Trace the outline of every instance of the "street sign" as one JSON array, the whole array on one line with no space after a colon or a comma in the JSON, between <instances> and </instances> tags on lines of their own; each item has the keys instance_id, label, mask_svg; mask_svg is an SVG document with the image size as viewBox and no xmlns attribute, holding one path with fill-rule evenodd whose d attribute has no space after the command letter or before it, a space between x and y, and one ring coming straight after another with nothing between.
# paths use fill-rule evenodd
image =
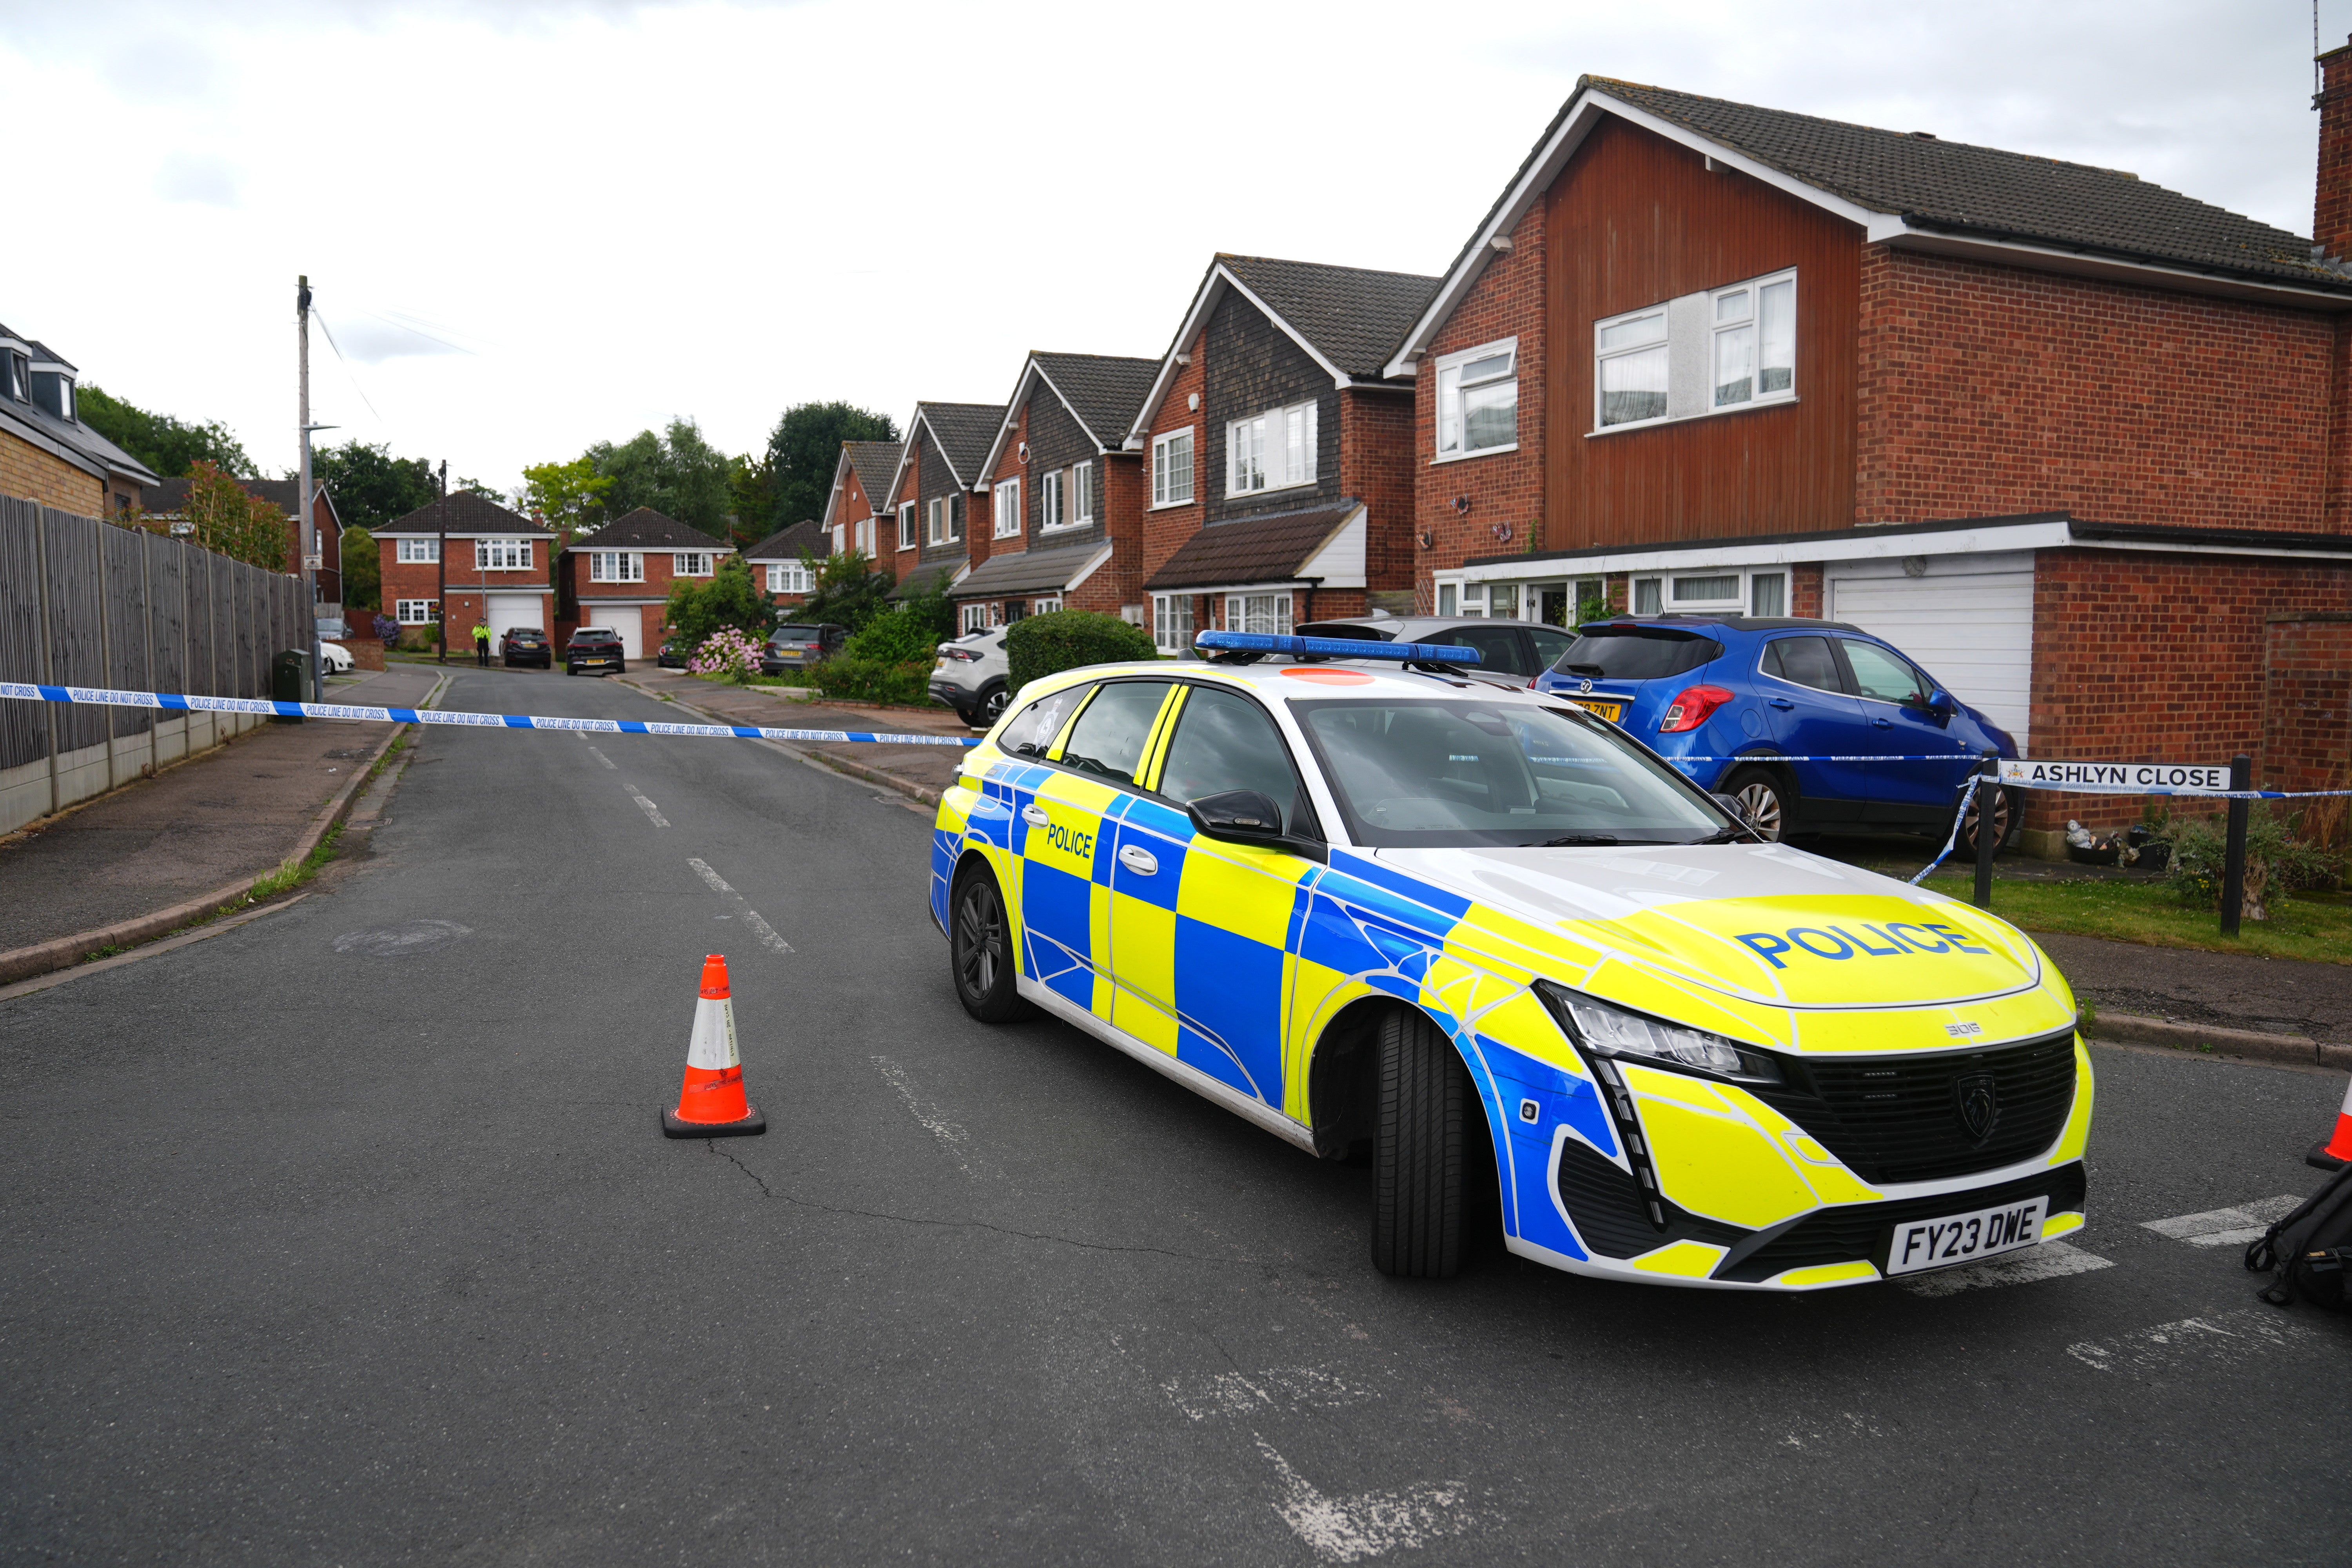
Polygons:
<instances>
[{"instance_id":1,"label":"street sign","mask_svg":"<svg viewBox=\"0 0 2352 1568\"><path fill-rule=\"evenodd\" d=\"M2092 793L2131 794L2169 789L2223 791L2231 788L2229 764L2185 764L2010 759L2000 763L2002 784Z\"/></svg>"}]
</instances>

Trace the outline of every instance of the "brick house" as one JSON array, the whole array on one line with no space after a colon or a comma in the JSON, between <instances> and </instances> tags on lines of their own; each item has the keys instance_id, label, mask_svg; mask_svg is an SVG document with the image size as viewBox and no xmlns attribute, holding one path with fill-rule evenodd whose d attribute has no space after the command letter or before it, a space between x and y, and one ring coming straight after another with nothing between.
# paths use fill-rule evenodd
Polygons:
<instances>
[{"instance_id":1,"label":"brick house","mask_svg":"<svg viewBox=\"0 0 2352 1568\"><path fill-rule=\"evenodd\" d=\"M815 585L809 562L824 560L831 552L830 533L818 520L805 520L778 531L743 552L745 562L756 574L769 598L781 611L802 605Z\"/></svg>"},{"instance_id":2,"label":"brick house","mask_svg":"<svg viewBox=\"0 0 2352 1568\"><path fill-rule=\"evenodd\" d=\"M907 433L898 464L886 489L877 526L878 566L896 579L894 595L955 580L965 569L974 497L985 456L1004 416L1002 405L919 401L906 425Z\"/></svg>"},{"instance_id":3,"label":"brick house","mask_svg":"<svg viewBox=\"0 0 2352 1568\"><path fill-rule=\"evenodd\" d=\"M2315 640L2265 629L2352 607L2352 531L2347 525L2347 356L2351 342L2352 124L2352 48L2326 56L2319 245L2116 172L1586 77L1466 243L1385 368L1414 378L1415 591L1422 609L1563 622L1591 598L1622 609L1828 616L1889 637L2037 756L2204 763L2254 751L2261 777L2307 782L2326 770L2265 753L2267 661ZM2137 816L2139 800L2036 794L2026 824L2043 835L2070 816L2106 827Z\"/></svg>"},{"instance_id":4,"label":"brick house","mask_svg":"<svg viewBox=\"0 0 2352 1568\"><path fill-rule=\"evenodd\" d=\"M680 580L707 582L714 576L719 561L733 552L718 540L647 507L639 507L574 542L563 552L560 574L561 628L565 638L579 626L609 626L619 634L626 658L648 658L657 652L667 634L666 607L672 584Z\"/></svg>"},{"instance_id":5,"label":"brick house","mask_svg":"<svg viewBox=\"0 0 2352 1568\"><path fill-rule=\"evenodd\" d=\"M844 442L820 526L827 536L832 554L854 549L878 560L888 553L882 542L887 531L884 520L889 516L887 494L903 449L902 442Z\"/></svg>"},{"instance_id":6,"label":"brick house","mask_svg":"<svg viewBox=\"0 0 2352 1568\"><path fill-rule=\"evenodd\" d=\"M160 483L159 477L79 418L76 367L45 345L0 325L0 492L87 517L108 518L142 509L147 489Z\"/></svg>"},{"instance_id":7,"label":"brick house","mask_svg":"<svg viewBox=\"0 0 2352 1568\"><path fill-rule=\"evenodd\" d=\"M1142 621L1140 531L1143 505L1141 454L1122 446L1159 365L1149 358L1034 352L1027 356L982 462L973 515L988 519L968 542L972 569L951 588L960 630L969 631L1062 608L1087 609Z\"/></svg>"},{"instance_id":8,"label":"brick house","mask_svg":"<svg viewBox=\"0 0 2352 1568\"><path fill-rule=\"evenodd\" d=\"M1430 301L1436 278L1224 254L1213 259L1121 444L1142 460L1141 587L1156 644L1171 654L1188 648L1196 627L1284 631L1301 621L1410 605L1412 380L1385 367L1398 339Z\"/></svg>"},{"instance_id":9,"label":"brick house","mask_svg":"<svg viewBox=\"0 0 2352 1568\"><path fill-rule=\"evenodd\" d=\"M312 522L320 549L321 564L314 579L314 595L320 616L335 616L342 612L340 559L341 520L326 485L313 483ZM301 533L296 519L296 496L299 479L258 479L239 478L236 481L247 493L275 505L288 521L288 542L285 572L298 576L301 572ZM163 529L184 515L191 480L181 478L158 479L146 489L141 519L142 526Z\"/></svg>"},{"instance_id":10,"label":"brick house","mask_svg":"<svg viewBox=\"0 0 2352 1568\"><path fill-rule=\"evenodd\" d=\"M450 547L446 567L447 646L470 653L471 627L486 621L496 637L517 626L549 630L551 532L476 491L458 491L446 497L446 535ZM445 563L438 553L444 516L437 500L373 531L380 553L383 606L404 630L422 627L429 638L440 603Z\"/></svg>"}]
</instances>

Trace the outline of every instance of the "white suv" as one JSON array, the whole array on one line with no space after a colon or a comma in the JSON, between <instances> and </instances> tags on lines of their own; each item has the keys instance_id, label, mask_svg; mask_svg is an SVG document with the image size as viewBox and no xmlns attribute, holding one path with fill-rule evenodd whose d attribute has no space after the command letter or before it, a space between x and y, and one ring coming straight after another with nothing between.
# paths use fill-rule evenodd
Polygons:
<instances>
[{"instance_id":1,"label":"white suv","mask_svg":"<svg viewBox=\"0 0 2352 1568\"><path fill-rule=\"evenodd\" d=\"M931 696L954 709L968 726L983 729L992 726L1008 703L1008 666L1004 644L1006 628L1001 626L975 632L938 646L938 658L929 684Z\"/></svg>"}]
</instances>

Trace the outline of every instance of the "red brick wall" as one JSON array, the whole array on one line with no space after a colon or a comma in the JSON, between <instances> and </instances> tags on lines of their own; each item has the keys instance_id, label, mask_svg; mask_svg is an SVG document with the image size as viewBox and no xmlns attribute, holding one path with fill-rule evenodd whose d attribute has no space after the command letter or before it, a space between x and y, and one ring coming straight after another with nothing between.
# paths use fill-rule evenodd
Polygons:
<instances>
[{"instance_id":1,"label":"red brick wall","mask_svg":"<svg viewBox=\"0 0 2352 1568\"><path fill-rule=\"evenodd\" d=\"M1364 500L1367 510L1367 584L1375 591L1412 588L1416 551L1413 539L1415 396L1402 393L1348 391L1340 395L1339 466L1341 493ZM1317 608L1317 618L1360 611L1360 605L1345 613Z\"/></svg>"},{"instance_id":2,"label":"red brick wall","mask_svg":"<svg viewBox=\"0 0 2352 1568\"><path fill-rule=\"evenodd\" d=\"M1859 450L1854 519L1862 524L2064 510L2086 521L2316 531L2326 526L2330 405L2335 376L2335 327L2326 316L1870 247L1864 262L1858 378Z\"/></svg>"},{"instance_id":3,"label":"red brick wall","mask_svg":"<svg viewBox=\"0 0 2352 1568\"><path fill-rule=\"evenodd\" d=\"M2313 238L2336 258L2352 256L2352 48L2337 47L2322 56L2324 77L2318 105L2320 115L2318 161Z\"/></svg>"},{"instance_id":4,"label":"red brick wall","mask_svg":"<svg viewBox=\"0 0 2352 1568\"><path fill-rule=\"evenodd\" d=\"M1017 477L1022 480L1021 507L1024 513L1030 510L1029 467L1020 457L1028 437L1029 407L1025 401L1012 412L1015 426L1004 440L995 466L985 479L991 493L985 498L975 498L971 558L975 566L990 555L1026 550L1029 541L1028 529L1024 521L1020 532L1006 538L995 537L993 509L995 483ZM1037 387L1032 395L1053 395Z\"/></svg>"},{"instance_id":5,"label":"red brick wall","mask_svg":"<svg viewBox=\"0 0 2352 1568\"><path fill-rule=\"evenodd\" d=\"M1139 581L1147 581L1202 527L1210 487L1206 472L1205 410L1190 407L1192 399L1200 395L1205 405L1205 333L1203 330L1183 349L1191 363L1179 367L1146 434L1142 459L1141 567ZM1181 506L1150 510L1150 439L1153 437L1189 427L1194 431L1194 502Z\"/></svg>"},{"instance_id":6,"label":"red brick wall","mask_svg":"<svg viewBox=\"0 0 2352 1568\"><path fill-rule=\"evenodd\" d=\"M1548 202L1538 201L1512 231L1512 249L1492 259L1423 353L1417 376L1409 457L1414 492L1412 534L1427 532L1433 543L1423 550L1413 538L1415 603L1425 612L1434 604L1430 574L1471 558L1543 547L1545 541L1544 460L1550 375L1546 327ZM1519 346L1517 450L1439 463L1430 460L1436 447L1436 358L1516 334ZM1496 524L1509 524L1512 538L1500 542L1492 531ZM1467 498L1466 514L1451 504L1457 498Z\"/></svg>"},{"instance_id":7,"label":"red brick wall","mask_svg":"<svg viewBox=\"0 0 2352 1568\"><path fill-rule=\"evenodd\" d=\"M2267 616L2340 610L2352 601L2352 567L2300 562L2085 549L2042 551L2037 557L2031 709L2033 754L2053 759L2224 763L2237 752L2257 752L2264 738ZM2070 816L2103 831L2139 819L2144 799L2029 791L2028 828L2062 827ZM2202 812L2204 805L2186 801L2179 809Z\"/></svg>"},{"instance_id":8,"label":"red brick wall","mask_svg":"<svg viewBox=\"0 0 2352 1568\"><path fill-rule=\"evenodd\" d=\"M2255 754L2257 784L2288 791L2352 787L2352 611L2336 610L2294 617L2273 616L2265 628L2265 702L2261 748Z\"/></svg>"},{"instance_id":9,"label":"red brick wall","mask_svg":"<svg viewBox=\"0 0 2352 1568\"><path fill-rule=\"evenodd\" d=\"M1819 618L1822 616L1824 594L1824 571L1821 564L1795 564L1790 568L1789 612L1791 616Z\"/></svg>"},{"instance_id":10,"label":"red brick wall","mask_svg":"<svg viewBox=\"0 0 2352 1568\"><path fill-rule=\"evenodd\" d=\"M1113 545L1113 556L1081 586L1070 605L1117 614L1126 605L1149 603L1142 590L1143 522L1149 486L1142 458L1113 450L1097 459L1101 484L1099 499L1105 539Z\"/></svg>"}]
</instances>

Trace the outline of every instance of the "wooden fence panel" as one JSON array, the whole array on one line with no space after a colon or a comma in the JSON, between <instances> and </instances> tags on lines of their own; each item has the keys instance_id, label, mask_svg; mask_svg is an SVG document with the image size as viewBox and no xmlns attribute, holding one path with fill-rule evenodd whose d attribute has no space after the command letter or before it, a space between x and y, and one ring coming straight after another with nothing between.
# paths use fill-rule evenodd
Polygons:
<instances>
[{"instance_id":1,"label":"wooden fence panel","mask_svg":"<svg viewBox=\"0 0 2352 1568\"><path fill-rule=\"evenodd\" d=\"M186 661L184 691L211 696L219 694L215 678L216 640L214 628L216 608L209 554L184 544L181 570L186 595Z\"/></svg>"},{"instance_id":2,"label":"wooden fence panel","mask_svg":"<svg viewBox=\"0 0 2352 1568\"><path fill-rule=\"evenodd\" d=\"M41 625L37 506L10 498L0 498L0 584L7 586L0 595L0 680L39 683L47 679ZM0 770L38 762L47 755L48 721L45 704L0 701Z\"/></svg>"},{"instance_id":3,"label":"wooden fence panel","mask_svg":"<svg viewBox=\"0 0 2352 1568\"><path fill-rule=\"evenodd\" d=\"M98 532L105 596L106 684L119 689L151 690L148 679L149 595L144 574L144 548L142 536L127 529L101 525ZM139 737L152 727L151 710L121 708L109 710L115 738Z\"/></svg>"},{"instance_id":4,"label":"wooden fence panel","mask_svg":"<svg viewBox=\"0 0 2352 1568\"><path fill-rule=\"evenodd\" d=\"M99 531L107 525L48 508L41 509L48 584L48 628L53 681L58 685L105 685L107 677L99 589ZM108 715L102 709L68 704L57 714L58 745L64 753L103 743L108 734Z\"/></svg>"}]
</instances>

